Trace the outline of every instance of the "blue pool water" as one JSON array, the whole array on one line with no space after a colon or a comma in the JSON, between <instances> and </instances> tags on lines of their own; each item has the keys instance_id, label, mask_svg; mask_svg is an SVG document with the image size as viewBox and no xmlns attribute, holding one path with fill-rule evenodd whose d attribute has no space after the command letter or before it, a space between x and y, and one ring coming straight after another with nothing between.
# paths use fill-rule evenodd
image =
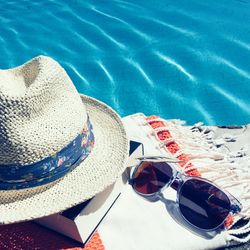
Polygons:
<instances>
[{"instance_id":1,"label":"blue pool water","mask_svg":"<svg viewBox=\"0 0 250 250\"><path fill-rule=\"evenodd\" d=\"M40 54L51 56L63 65L79 91L97 98L109 104L122 116L137 112L143 112L147 114L158 114L166 118L178 118L186 120L189 124L199 121L203 121L207 124L239 124L250 123L250 0L225 0L215 1L185 0L181 1L129 0L106 1L58 0L0 0L0 68L4 69L16 66Z\"/></svg>"}]
</instances>

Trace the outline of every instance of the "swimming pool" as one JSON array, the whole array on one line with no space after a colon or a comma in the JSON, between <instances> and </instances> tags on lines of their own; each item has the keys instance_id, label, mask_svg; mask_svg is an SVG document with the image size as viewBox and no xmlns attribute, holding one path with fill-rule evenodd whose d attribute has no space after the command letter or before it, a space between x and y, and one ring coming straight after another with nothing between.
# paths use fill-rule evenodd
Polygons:
<instances>
[{"instance_id":1,"label":"swimming pool","mask_svg":"<svg viewBox=\"0 0 250 250\"><path fill-rule=\"evenodd\" d=\"M166 118L178 118L186 120L189 124L199 121L203 121L207 124L241 124L250 122L250 0L241 0L201 1L197 0L169 1L171 0L159 1L150 0L144 1L133 0L101 1L87 1L73 0L69 1L55 0L9 0L0 2L0 69L8 68L16 66L37 55L41 54L53 57L63 65L77 87L78 91L97 98L109 104L122 116L137 112L143 112L147 114L157 114Z\"/></svg>"}]
</instances>

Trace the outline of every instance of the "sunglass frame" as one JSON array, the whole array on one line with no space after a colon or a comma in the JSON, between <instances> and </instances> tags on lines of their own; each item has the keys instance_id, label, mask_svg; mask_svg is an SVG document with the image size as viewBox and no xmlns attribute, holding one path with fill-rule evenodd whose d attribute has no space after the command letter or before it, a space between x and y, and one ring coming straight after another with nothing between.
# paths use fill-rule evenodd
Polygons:
<instances>
[{"instance_id":1,"label":"sunglass frame","mask_svg":"<svg viewBox=\"0 0 250 250\"><path fill-rule=\"evenodd\" d=\"M178 186L176 190L177 193L176 198L176 202L179 214L180 214L186 223L196 229L200 230L204 232L209 232L220 231L226 229L225 221L227 221L228 217L236 214L240 212L242 208L241 203L231 194L227 191L221 188L207 179L200 177L192 176L188 176L181 172L176 169L174 160L170 159L171 162L167 162L168 158L162 157L155 157L149 156L151 157L146 157L138 158L139 162L136 166L131 169L130 174L129 183L133 188L136 193L144 198L154 200L161 197L164 190L172 185L176 181L178 182ZM180 197L181 189L187 180L199 180L209 184L215 187L225 193L229 200L230 204L230 209L228 214L221 224L213 228L209 229L205 229L198 227L185 218L185 216L183 215L179 205L180 203ZM151 194L145 194L138 191L134 188L134 180L135 180L134 176L139 168L143 162L164 162L168 164L171 168L173 173L168 183L167 183L158 191ZM176 163L179 162L177 158Z\"/></svg>"}]
</instances>

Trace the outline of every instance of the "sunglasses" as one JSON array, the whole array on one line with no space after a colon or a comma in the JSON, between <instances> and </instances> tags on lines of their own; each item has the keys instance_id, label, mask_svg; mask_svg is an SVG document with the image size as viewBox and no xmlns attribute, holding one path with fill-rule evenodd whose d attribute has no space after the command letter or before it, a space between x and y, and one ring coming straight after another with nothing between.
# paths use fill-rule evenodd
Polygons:
<instances>
[{"instance_id":1,"label":"sunglasses","mask_svg":"<svg viewBox=\"0 0 250 250\"><path fill-rule=\"evenodd\" d=\"M188 223L197 228L206 231L212 231L226 228L226 222L229 217L240 212L242 207L239 201L230 194L204 178L199 177L187 176L176 170L174 164L181 161L172 158L158 157L143 157L141 158L137 158L140 162L133 170L129 181L136 193L144 197L149 198L160 197L164 189L170 186L177 191L177 202L180 214Z\"/></svg>"}]
</instances>

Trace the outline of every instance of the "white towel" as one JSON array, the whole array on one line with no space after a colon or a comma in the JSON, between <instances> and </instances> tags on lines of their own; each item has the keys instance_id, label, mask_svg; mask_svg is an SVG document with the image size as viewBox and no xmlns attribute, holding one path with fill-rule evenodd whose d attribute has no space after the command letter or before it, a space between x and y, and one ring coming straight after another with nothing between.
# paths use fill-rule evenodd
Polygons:
<instances>
[{"instance_id":1,"label":"white towel","mask_svg":"<svg viewBox=\"0 0 250 250\"><path fill-rule=\"evenodd\" d=\"M129 183L122 192L119 199L99 227L99 232L103 241L106 250L134 250L175 250L190 249L194 250L213 249L226 246L232 243L232 237L228 231L224 231L212 238L205 235L202 236L193 230L190 230L183 220L179 215L175 201L177 192L170 188L163 191L164 199L156 202L151 202L143 198L135 193ZM144 115L140 114L135 116L130 116L123 119L129 138L136 141L142 142L144 146L144 155L158 155L164 152L159 147L159 142L152 137L152 129L146 125ZM221 155L218 152L218 157Z\"/></svg>"}]
</instances>

